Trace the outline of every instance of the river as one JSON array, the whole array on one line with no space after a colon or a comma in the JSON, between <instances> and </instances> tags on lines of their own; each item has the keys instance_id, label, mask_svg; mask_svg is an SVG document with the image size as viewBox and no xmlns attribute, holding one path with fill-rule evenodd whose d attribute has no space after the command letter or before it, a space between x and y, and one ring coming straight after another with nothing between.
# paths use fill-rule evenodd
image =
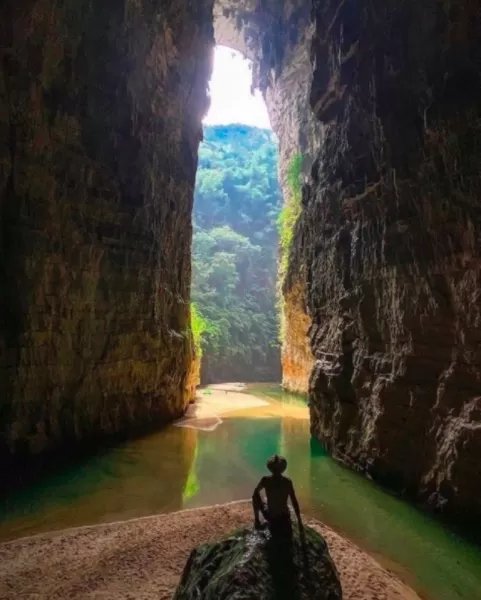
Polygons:
<instances>
[{"instance_id":1,"label":"river","mask_svg":"<svg viewBox=\"0 0 481 600\"><path fill-rule=\"evenodd\" d=\"M423 596L431 600L481 600L481 548L464 540L427 515L330 459L316 442L310 439L307 407L301 398L280 391L279 386L259 384L248 387L251 404L233 412L226 410L213 411L211 399L220 400L224 407L243 397L242 393L208 388L200 393L208 408L191 418L149 436L110 448L81 462L64 467L21 490L13 492L0 502L0 541L61 528L127 519L154 513L167 512L225 502L249 497L260 476L265 472L265 459L274 453L280 453L288 459L288 473L294 482L303 513L320 519L361 546L398 574Z\"/></svg>"}]
</instances>

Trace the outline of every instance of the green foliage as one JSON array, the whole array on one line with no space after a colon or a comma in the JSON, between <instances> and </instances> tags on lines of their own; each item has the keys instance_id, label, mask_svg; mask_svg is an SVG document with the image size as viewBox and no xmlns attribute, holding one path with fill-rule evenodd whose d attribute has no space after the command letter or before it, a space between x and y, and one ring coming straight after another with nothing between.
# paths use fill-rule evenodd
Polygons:
<instances>
[{"instance_id":1,"label":"green foliage","mask_svg":"<svg viewBox=\"0 0 481 600\"><path fill-rule=\"evenodd\" d=\"M287 178L290 191L293 196L297 197L300 203L302 187L301 186L301 180L303 159L302 154L296 153L291 159L288 168Z\"/></svg>"},{"instance_id":2,"label":"green foliage","mask_svg":"<svg viewBox=\"0 0 481 600\"><path fill-rule=\"evenodd\" d=\"M195 303L191 303L191 326L196 354L200 357L202 356L202 350L204 335L208 332L215 332L215 327L204 318L199 311Z\"/></svg>"},{"instance_id":3,"label":"green foliage","mask_svg":"<svg viewBox=\"0 0 481 600\"><path fill-rule=\"evenodd\" d=\"M282 281L287 271L289 254L293 240L295 226L301 211L301 203L302 189L301 184L302 162L302 155L298 153L293 156L288 166L287 179L289 190L289 196L280 212L277 222L278 227L280 251L280 280Z\"/></svg>"},{"instance_id":4,"label":"green foliage","mask_svg":"<svg viewBox=\"0 0 481 600\"><path fill-rule=\"evenodd\" d=\"M302 185L301 181L303 158L300 153L296 153L292 157L288 167L287 176L287 180L289 191L289 195L286 199L277 219L277 223L279 238L280 255L279 266L279 287L281 288L288 269L289 260L289 256L293 241L295 227L301 211L302 189ZM281 342L284 342L285 332L284 309L282 292L279 290L279 308L280 318L279 337Z\"/></svg>"},{"instance_id":5,"label":"green foliage","mask_svg":"<svg viewBox=\"0 0 481 600\"><path fill-rule=\"evenodd\" d=\"M200 150L194 210L193 277L192 297L200 312L210 325L203 335L203 379L274 379L278 377L277 319L275 302L276 290L277 235L276 222L281 207L277 176L277 153L273 135L270 131L239 125L206 127L205 140Z\"/></svg>"}]
</instances>

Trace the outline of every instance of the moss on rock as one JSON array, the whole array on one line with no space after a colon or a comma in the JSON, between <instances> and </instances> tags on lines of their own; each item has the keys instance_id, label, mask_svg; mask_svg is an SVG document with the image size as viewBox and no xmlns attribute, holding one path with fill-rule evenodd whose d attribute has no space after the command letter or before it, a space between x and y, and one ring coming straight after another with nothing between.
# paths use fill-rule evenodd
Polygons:
<instances>
[{"instance_id":1,"label":"moss on rock","mask_svg":"<svg viewBox=\"0 0 481 600\"><path fill-rule=\"evenodd\" d=\"M262 600L273 599L306 600L338 600L342 598L341 587L336 569L329 554L326 542L321 535L307 526L304 531L304 536L300 535L298 528L294 528L292 544L285 539L273 539L268 531L239 530L221 541L200 546L192 551L187 563L180 583L173 600Z\"/></svg>"}]
</instances>

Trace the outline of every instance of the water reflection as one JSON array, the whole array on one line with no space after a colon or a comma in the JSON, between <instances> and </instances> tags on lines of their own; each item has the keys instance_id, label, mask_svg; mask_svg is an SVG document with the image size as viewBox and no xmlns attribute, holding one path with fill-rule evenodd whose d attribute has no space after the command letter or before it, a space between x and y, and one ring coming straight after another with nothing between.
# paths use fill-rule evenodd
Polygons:
<instances>
[{"instance_id":1,"label":"water reflection","mask_svg":"<svg viewBox=\"0 0 481 600\"><path fill-rule=\"evenodd\" d=\"M62 528L131 518L161 512L180 510L184 504L184 495L195 456L198 432L192 429L171 427L158 434L117 447L44 479L41 483L11 495L0 503L0 540Z\"/></svg>"},{"instance_id":2,"label":"water reflection","mask_svg":"<svg viewBox=\"0 0 481 600\"><path fill-rule=\"evenodd\" d=\"M250 497L253 489L265 468L265 458L280 450L282 420L278 418L265 418L254 421L249 418L225 419L214 435L199 435L196 456L189 479L197 483L195 491L185 498L185 507L189 508L202 506Z\"/></svg>"},{"instance_id":3,"label":"water reflection","mask_svg":"<svg viewBox=\"0 0 481 600\"><path fill-rule=\"evenodd\" d=\"M264 386L255 392L263 397L272 396L272 405L228 415L214 432L187 428L171 427L147 438L126 444L44 480L42 484L12 495L0 508L0 540L63 527L123 519L150 514L206 505L250 497L253 488L264 471L266 458L276 452L284 454L289 462L288 472L294 480L303 512L322 519L386 561L392 561L392 569L407 574L417 590L434 600L481 600L481 550L459 538L413 507L386 493L365 479L343 468L328 457L317 443L310 441L307 410L296 397L288 396L285 403L279 389L270 389Z\"/></svg>"}]
</instances>

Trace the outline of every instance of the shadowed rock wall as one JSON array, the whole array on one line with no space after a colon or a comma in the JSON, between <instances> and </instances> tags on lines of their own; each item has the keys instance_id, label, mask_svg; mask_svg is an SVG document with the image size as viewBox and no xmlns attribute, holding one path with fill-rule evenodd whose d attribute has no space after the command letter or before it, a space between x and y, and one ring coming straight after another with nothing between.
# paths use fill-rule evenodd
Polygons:
<instances>
[{"instance_id":1,"label":"shadowed rock wall","mask_svg":"<svg viewBox=\"0 0 481 600\"><path fill-rule=\"evenodd\" d=\"M206 108L206 86L211 64L212 22L210 0L125 0L94 3L87 0L48 1L6 0L0 6L0 27L2 66L0 85L0 131L3 144L0 150L1 237L0 436L2 458L12 454L28 455L77 441L145 428L180 415L191 395L191 338L189 328L189 300L192 197L202 116Z\"/></svg>"},{"instance_id":2,"label":"shadowed rock wall","mask_svg":"<svg viewBox=\"0 0 481 600\"><path fill-rule=\"evenodd\" d=\"M335 457L459 521L480 522L481 390L481 125L481 34L479 3L466 0L455 3L432 0L346 2L314 0L315 31L312 54L313 72L311 92L311 109L325 127L325 137L304 193L304 209L298 229L294 264L307 267L308 309L313 322L310 334L315 363L310 382L312 431Z\"/></svg>"}]
</instances>

